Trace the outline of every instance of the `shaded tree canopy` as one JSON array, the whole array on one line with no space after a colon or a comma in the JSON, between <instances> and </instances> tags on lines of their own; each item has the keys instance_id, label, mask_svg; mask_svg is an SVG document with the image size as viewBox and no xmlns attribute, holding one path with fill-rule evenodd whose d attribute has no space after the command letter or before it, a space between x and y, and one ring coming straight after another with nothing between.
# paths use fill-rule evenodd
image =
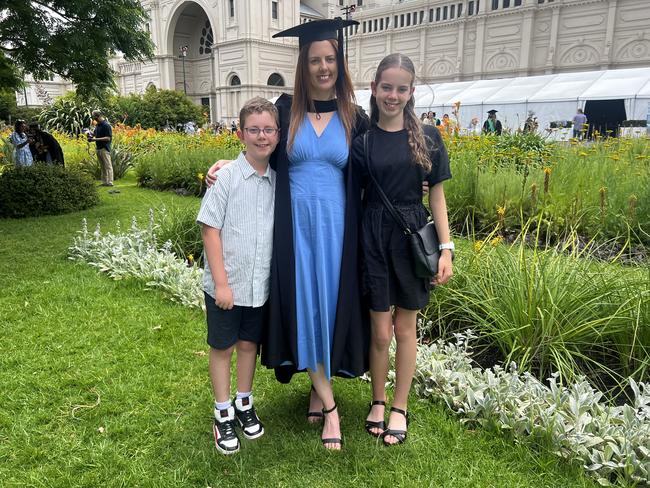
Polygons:
<instances>
[{"instance_id":1,"label":"shaded tree canopy","mask_svg":"<svg viewBox=\"0 0 650 488\"><path fill-rule=\"evenodd\" d=\"M42 0L38 1L0 0L0 87L15 88L20 87L24 72L30 74L37 80L49 79L53 74L57 74L77 84L77 91L82 94L98 94L114 86L114 73L109 64L109 58L119 52L128 60L144 60L153 56L153 46L149 34L144 27L148 17L138 0Z\"/></svg>"}]
</instances>

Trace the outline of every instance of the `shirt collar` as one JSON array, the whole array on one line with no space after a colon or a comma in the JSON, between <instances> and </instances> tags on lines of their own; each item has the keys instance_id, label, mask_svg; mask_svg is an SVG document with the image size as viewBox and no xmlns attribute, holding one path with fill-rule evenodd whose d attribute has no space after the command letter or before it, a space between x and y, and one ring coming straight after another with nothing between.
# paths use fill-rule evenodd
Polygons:
<instances>
[{"instance_id":1,"label":"shirt collar","mask_svg":"<svg viewBox=\"0 0 650 488\"><path fill-rule=\"evenodd\" d=\"M252 176L257 174L256 170L252 166L246 159L243 150L235 162L237 164L241 171L244 179L247 179ZM274 175L269 164L266 169L265 173L259 177L267 179L271 183L273 183Z\"/></svg>"}]
</instances>

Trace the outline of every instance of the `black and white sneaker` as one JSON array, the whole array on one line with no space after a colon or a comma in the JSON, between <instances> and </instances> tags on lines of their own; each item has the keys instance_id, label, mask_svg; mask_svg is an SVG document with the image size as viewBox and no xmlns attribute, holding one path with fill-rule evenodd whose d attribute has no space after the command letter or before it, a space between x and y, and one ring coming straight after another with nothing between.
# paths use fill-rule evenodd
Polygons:
<instances>
[{"instance_id":1,"label":"black and white sneaker","mask_svg":"<svg viewBox=\"0 0 650 488\"><path fill-rule=\"evenodd\" d=\"M249 397L235 400L235 414L245 437L250 440L260 438L264 433L264 428L255 411L253 404L253 398L251 394Z\"/></svg>"},{"instance_id":2,"label":"black and white sneaker","mask_svg":"<svg viewBox=\"0 0 650 488\"><path fill-rule=\"evenodd\" d=\"M224 455L229 455L238 452L240 448L240 442L235 430L235 410L232 406L227 409L221 410L216 410L213 431L216 449Z\"/></svg>"}]
</instances>

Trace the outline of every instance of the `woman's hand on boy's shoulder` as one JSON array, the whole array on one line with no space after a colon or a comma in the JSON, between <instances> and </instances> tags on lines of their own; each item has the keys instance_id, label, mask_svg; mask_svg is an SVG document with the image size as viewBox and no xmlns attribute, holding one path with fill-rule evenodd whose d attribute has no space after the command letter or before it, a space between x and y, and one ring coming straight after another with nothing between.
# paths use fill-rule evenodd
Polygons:
<instances>
[{"instance_id":1,"label":"woman's hand on boy's shoulder","mask_svg":"<svg viewBox=\"0 0 650 488\"><path fill-rule=\"evenodd\" d=\"M232 160L219 160L212 165L209 169L206 175L205 180L208 187L210 187L216 182L217 178L217 172L222 168L228 164L232 163Z\"/></svg>"}]
</instances>

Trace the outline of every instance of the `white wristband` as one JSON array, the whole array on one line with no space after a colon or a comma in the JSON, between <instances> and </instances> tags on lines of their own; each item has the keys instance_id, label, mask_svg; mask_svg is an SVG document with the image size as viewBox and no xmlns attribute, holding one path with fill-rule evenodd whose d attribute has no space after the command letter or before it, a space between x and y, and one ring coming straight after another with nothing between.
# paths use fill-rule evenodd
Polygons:
<instances>
[{"instance_id":1,"label":"white wristband","mask_svg":"<svg viewBox=\"0 0 650 488\"><path fill-rule=\"evenodd\" d=\"M451 242L443 243L439 244L439 250L442 250L447 249L453 251L455 250L455 246L453 241L449 241Z\"/></svg>"}]
</instances>

